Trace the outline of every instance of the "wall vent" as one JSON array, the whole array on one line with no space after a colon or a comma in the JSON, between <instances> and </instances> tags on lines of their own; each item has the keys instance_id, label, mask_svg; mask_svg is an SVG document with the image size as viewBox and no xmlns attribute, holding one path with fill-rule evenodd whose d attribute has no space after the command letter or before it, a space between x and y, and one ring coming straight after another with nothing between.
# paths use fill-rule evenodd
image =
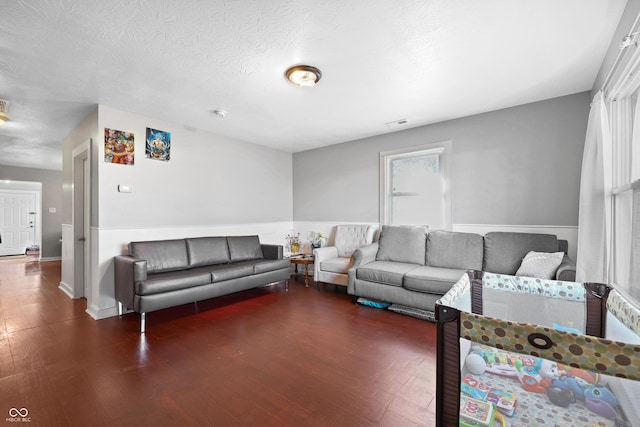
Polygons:
<instances>
[{"instance_id":1,"label":"wall vent","mask_svg":"<svg viewBox=\"0 0 640 427\"><path fill-rule=\"evenodd\" d=\"M390 128L393 128L406 125L408 122L408 120L406 119L400 119L398 120L386 123L385 125Z\"/></svg>"}]
</instances>

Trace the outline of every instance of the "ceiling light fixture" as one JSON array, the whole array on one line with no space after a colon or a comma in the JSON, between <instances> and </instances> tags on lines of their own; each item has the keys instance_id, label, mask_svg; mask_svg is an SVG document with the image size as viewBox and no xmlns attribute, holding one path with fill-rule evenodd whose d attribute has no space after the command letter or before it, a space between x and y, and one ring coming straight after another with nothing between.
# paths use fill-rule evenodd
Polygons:
<instances>
[{"instance_id":1,"label":"ceiling light fixture","mask_svg":"<svg viewBox=\"0 0 640 427\"><path fill-rule=\"evenodd\" d=\"M5 100L1 99L0 100L0 126L2 126L5 122L9 121L8 114L7 115L8 106L9 102Z\"/></svg>"},{"instance_id":2,"label":"ceiling light fixture","mask_svg":"<svg viewBox=\"0 0 640 427\"><path fill-rule=\"evenodd\" d=\"M304 65L297 65L289 68L286 72L286 76L289 81L294 84L298 86L305 87L313 87L318 83L322 76L321 71L317 68L312 66Z\"/></svg>"}]
</instances>

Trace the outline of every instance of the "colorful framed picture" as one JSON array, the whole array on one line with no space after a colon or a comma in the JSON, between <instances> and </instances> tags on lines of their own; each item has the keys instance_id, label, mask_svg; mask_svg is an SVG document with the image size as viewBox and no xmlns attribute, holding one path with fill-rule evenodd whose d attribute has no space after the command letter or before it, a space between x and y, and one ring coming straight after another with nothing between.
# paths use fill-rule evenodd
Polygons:
<instances>
[{"instance_id":1,"label":"colorful framed picture","mask_svg":"<svg viewBox=\"0 0 640 427\"><path fill-rule=\"evenodd\" d=\"M146 128L146 135L145 156L148 158L164 161L170 161L171 139L171 133L150 128Z\"/></svg>"},{"instance_id":2,"label":"colorful framed picture","mask_svg":"<svg viewBox=\"0 0 640 427\"><path fill-rule=\"evenodd\" d=\"M105 128L104 133L105 138L104 153L104 162L130 165L134 165L134 134L130 132L126 132L112 129Z\"/></svg>"}]
</instances>

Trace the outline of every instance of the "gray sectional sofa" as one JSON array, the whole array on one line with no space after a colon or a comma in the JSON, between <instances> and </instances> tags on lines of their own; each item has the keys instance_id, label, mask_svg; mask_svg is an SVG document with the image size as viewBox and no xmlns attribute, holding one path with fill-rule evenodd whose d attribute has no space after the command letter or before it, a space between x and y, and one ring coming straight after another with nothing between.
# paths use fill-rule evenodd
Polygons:
<instances>
[{"instance_id":1,"label":"gray sectional sofa","mask_svg":"<svg viewBox=\"0 0 640 427\"><path fill-rule=\"evenodd\" d=\"M283 259L283 247L279 245L260 244L258 236L230 236L228 237L207 237L154 241L132 242L128 244L129 254L115 257L115 295L121 315L123 306L141 314L141 333L145 331L146 313L170 307L233 293L282 281L287 282L290 276L290 259Z\"/></svg>"},{"instance_id":2,"label":"gray sectional sofa","mask_svg":"<svg viewBox=\"0 0 640 427\"><path fill-rule=\"evenodd\" d=\"M481 270L495 273L513 275L517 272L525 256L531 251L547 253L556 253L561 261L553 276L558 280L575 281L575 263L566 254L568 247L567 241L557 239L556 235L528 233L491 232L483 236L478 234L443 231L428 231L423 227L395 226L382 226L379 242L357 249L353 254L354 264L348 273L348 294L377 301L391 303L391 309L431 319L435 304L460 278L468 270Z\"/></svg>"}]
</instances>

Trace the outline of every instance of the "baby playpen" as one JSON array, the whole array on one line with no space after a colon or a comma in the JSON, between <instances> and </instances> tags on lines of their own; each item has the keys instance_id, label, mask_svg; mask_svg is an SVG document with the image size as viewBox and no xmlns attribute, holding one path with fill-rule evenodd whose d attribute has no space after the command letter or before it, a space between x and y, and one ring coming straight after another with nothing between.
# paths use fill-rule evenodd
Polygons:
<instances>
[{"instance_id":1,"label":"baby playpen","mask_svg":"<svg viewBox=\"0 0 640 427\"><path fill-rule=\"evenodd\" d=\"M617 426L640 427L640 311L631 299L605 284L565 282L487 273L471 270L435 305L438 324L437 402L437 426Z\"/></svg>"}]
</instances>

